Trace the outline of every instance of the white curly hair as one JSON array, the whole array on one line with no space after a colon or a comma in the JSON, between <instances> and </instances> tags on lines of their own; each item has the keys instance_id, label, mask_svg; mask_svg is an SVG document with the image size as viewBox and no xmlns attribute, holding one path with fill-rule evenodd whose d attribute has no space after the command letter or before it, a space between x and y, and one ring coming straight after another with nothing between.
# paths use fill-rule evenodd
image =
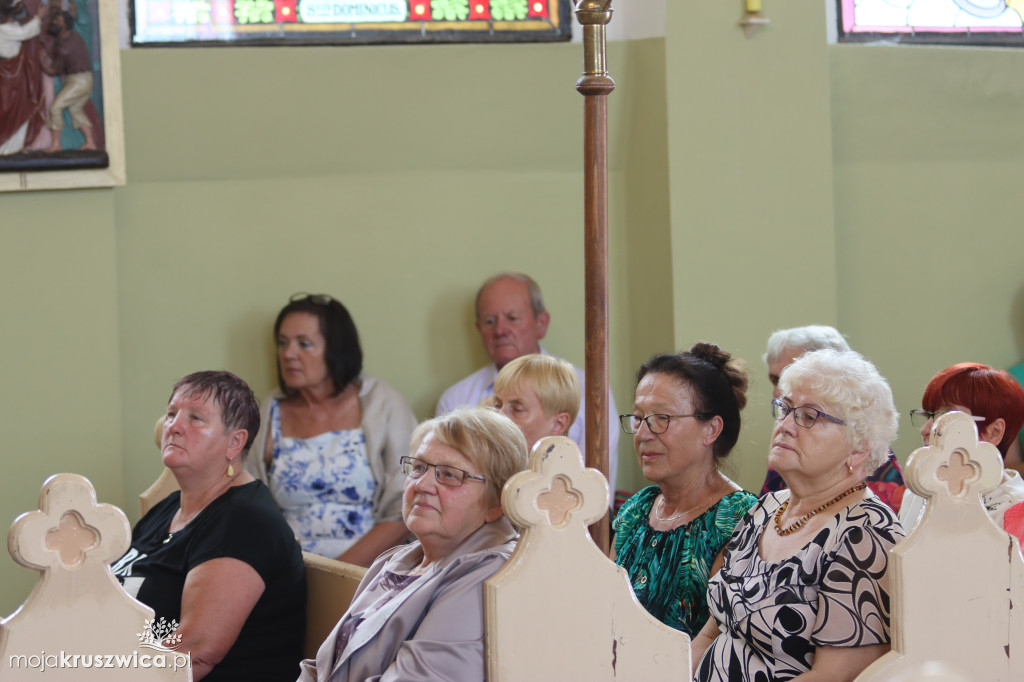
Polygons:
<instances>
[{"instance_id":1,"label":"white curly hair","mask_svg":"<svg viewBox=\"0 0 1024 682\"><path fill-rule=\"evenodd\" d=\"M849 428L850 444L856 449L868 449L869 472L873 472L887 460L891 443L895 440L898 427L899 414L895 407L890 386L874 365L860 354L851 350L842 351L825 349L806 353L782 371L779 384L784 396L797 386L810 390L827 412L844 420Z\"/></svg>"}]
</instances>

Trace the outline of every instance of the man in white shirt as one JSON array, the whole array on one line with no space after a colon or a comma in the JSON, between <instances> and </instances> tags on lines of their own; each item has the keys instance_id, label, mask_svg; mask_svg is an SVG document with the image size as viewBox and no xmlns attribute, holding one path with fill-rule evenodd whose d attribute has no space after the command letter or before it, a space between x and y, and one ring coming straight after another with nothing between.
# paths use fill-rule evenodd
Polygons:
<instances>
[{"instance_id":1,"label":"man in white shirt","mask_svg":"<svg viewBox=\"0 0 1024 682\"><path fill-rule=\"evenodd\" d=\"M479 289L476 300L476 326L492 363L452 386L443 393L437 405L436 416L444 415L461 406L474 406L493 394L494 382L499 370L509 362L521 356L536 353L548 354L538 343L546 334L550 317L544 306L541 290L531 277L519 273L502 273L489 278ZM617 470L618 418L613 397L609 391L608 401L609 419L609 482L614 491ZM582 396L579 413L569 430L568 437L579 445L581 452L585 452L585 414ZM581 385L581 396L585 395L585 374L582 369L574 367Z\"/></svg>"}]
</instances>

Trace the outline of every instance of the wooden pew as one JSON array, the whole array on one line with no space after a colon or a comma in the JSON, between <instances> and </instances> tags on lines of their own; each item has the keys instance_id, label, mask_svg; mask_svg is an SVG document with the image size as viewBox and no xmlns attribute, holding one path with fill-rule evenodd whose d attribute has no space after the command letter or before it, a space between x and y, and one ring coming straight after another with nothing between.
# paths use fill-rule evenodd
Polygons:
<instances>
[{"instance_id":1,"label":"wooden pew","mask_svg":"<svg viewBox=\"0 0 1024 682\"><path fill-rule=\"evenodd\" d=\"M309 553L302 552L307 574L307 605L306 630L303 654L305 658L315 659L319 648L346 611L366 569L362 567Z\"/></svg>"},{"instance_id":2,"label":"wooden pew","mask_svg":"<svg viewBox=\"0 0 1024 682\"><path fill-rule=\"evenodd\" d=\"M657 621L637 602L624 571L602 553L588 536L587 525L600 518L608 510L608 484L597 469L584 469L581 452L573 441L563 437L547 437L534 446L530 461L531 469L512 476L503 490L502 501L506 514L523 532L510 561L485 584L487 670L489 682L531 682L553 680L600 682L616 680L675 681L689 679L689 637Z\"/></svg>"},{"instance_id":3,"label":"wooden pew","mask_svg":"<svg viewBox=\"0 0 1024 682\"><path fill-rule=\"evenodd\" d=\"M913 452L905 469L907 483L914 492L929 499L924 517L910 535L891 550L892 621L893 649L859 675L856 682L928 680L955 680L1019 682L1024 679L1024 565L1017 540L992 523L982 504L980 495L1000 482L1002 460L994 445L978 442L976 423L964 413L950 412L936 419L929 445ZM931 674L940 669L942 677Z\"/></svg>"},{"instance_id":4,"label":"wooden pew","mask_svg":"<svg viewBox=\"0 0 1024 682\"><path fill-rule=\"evenodd\" d=\"M40 572L38 582L21 607L0 622L0 669L4 680L70 680L85 682L96 680L192 680L188 654L161 647L158 642L171 625L153 621L154 611L127 594L112 573L110 563L121 557L130 545L130 527L123 511L109 504L97 504L93 486L84 477L67 473L52 476L43 483L38 510L20 515L11 526L7 547L17 564Z\"/></svg>"}]
</instances>

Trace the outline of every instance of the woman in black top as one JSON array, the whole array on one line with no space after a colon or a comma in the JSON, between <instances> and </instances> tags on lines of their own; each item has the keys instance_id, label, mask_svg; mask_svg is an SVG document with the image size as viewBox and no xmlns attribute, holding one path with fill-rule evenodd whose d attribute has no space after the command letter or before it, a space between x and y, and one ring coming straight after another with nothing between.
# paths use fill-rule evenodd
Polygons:
<instances>
[{"instance_id":1,"label":"woman in black top","mask_svg":"<svg viewBox=\"0 0 1024 682\"><path fill-rule=\"evenodd\" d=\"M245 472L241 463L259 427L258 401L244 381L227 372L201 372L187 376L176 384L169 403L161 441L162 461L173 472L181 489L154 507L134 527L131 549L114 565L114 571L129 592L154 609L156 621L178 626L166 644L191 655L194 680L295 680L304 634L306 590L305 573L299 546L265 486Z\"/></svg>"}]
</instances>

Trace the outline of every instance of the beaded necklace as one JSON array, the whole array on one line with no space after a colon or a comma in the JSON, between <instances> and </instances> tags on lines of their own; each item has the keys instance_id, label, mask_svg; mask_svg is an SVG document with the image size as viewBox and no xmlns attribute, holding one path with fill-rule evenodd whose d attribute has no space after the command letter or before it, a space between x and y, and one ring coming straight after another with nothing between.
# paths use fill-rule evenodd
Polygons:
<instances>
[{"instance_id":1,"label":"beaded necklace","mask_svg":"<svg viewBox=\"0 0 1024 682\"><path fill-rule=\"evenodd\" d=\"M833 498L829 501L814 509L796 521L786 528L781 528L781 519L789 504L788 499L779 507L774 516L774 529L779 536L787 536L799 530L808 522L810 518L823 511L850 495L866 488L866 483L862 483L851 488Z\"/></svg>"}]
</instances>

